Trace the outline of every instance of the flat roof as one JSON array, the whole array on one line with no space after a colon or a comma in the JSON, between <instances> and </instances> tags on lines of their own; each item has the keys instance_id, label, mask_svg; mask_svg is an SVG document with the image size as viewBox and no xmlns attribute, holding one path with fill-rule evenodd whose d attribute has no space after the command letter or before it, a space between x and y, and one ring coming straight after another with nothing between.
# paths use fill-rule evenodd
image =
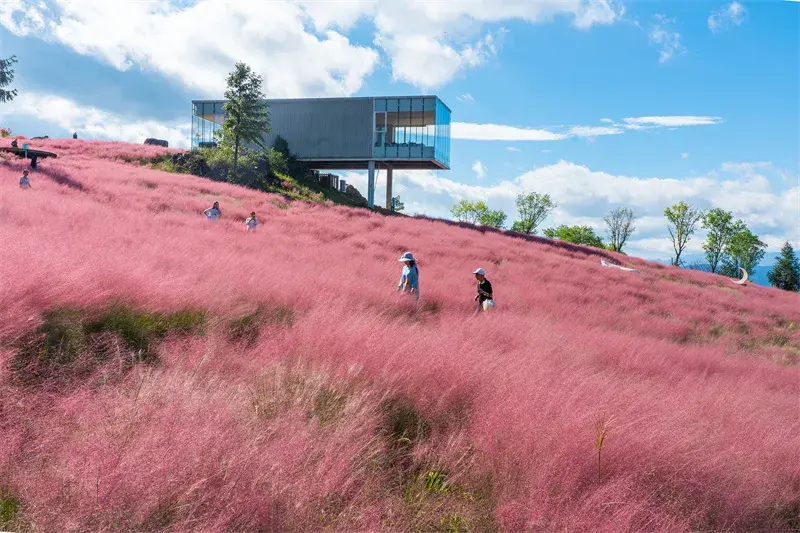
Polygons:
<instances>
[{"instance_id":1,"label":"flat roof","mask_svg":"<svg viewBox=\"0 0 800 533\"><path fill-rule=\"evenodd\" d=\"M321 97L299 98L266 98L267 101L279 101L283 102L304 101L325 101L348 100L365 100L388 99L423 98L434 98L441 102L452 114L452 111L442 99L436 95L402 95L400 96L368 96L346 97ZM191 103L212 103L225 102L225 99L193 99Z\"/></svg>"}]
</instances>

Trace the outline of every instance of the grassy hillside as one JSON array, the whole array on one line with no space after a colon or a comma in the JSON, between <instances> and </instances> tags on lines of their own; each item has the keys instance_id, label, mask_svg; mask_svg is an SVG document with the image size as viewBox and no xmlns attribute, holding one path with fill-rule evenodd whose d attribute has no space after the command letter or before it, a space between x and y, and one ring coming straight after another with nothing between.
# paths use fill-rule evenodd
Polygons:
<instances>
[{"instance_id":1,"label":"grassy hillside","mask_svg":"<svg viewBox=\"0 0 800 533\"><path fill-rule=\"evenodd\" d=\"M23 162L0 159L0 243L0 531L475 531L792 531L800 527L800 426L797 412L800 389L800 309L798 295L752 285L740 287L723 278L535 238L525 239L433 221L383 215L326 203L289 202L280 196L126 163L123 159L155 157L163 148L68 140L40 143L60 156L32 173L33 190L18 189ZM398 257L408 249L419 257L422 296L419 309L394 291L400 272ZM474 315L474 268L486 267L499 304L492 314ZM219 200L224 218L208 223L200 212ZM264 223L255 233L245 233L243 220L253 210ZM600 258L634 265L639 275L603 267ZM598 469L597 432L605 435Z\"/></svg>"}]
</instances>

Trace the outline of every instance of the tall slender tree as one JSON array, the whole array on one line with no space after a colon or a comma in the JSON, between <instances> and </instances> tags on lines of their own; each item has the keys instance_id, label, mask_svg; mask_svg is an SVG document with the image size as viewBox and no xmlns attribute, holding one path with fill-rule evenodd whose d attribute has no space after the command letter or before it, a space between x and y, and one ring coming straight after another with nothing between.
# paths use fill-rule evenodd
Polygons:
<instances>
[{"instance_id":1,"label":"tall slender tree","mask_svg":"<svg viewBox=\"0 0 800 533\"><path fill-rule=\"evenodd\" d=\"M234 156L231 180L236 179L238 168L238 161L241 143L253 143L264 149L264 135L269 133L269 120L268 109L262 89L263 79L253 72L249 66L239 61L227 79L227 89L225 93L226 102L223 107L226 116L222 128L224 141L233 143Z\"/></svg>"},{"instance_id":2,"label":"tall slender tree","mask_svg":"<svg viewBox=\"0 0 800 533\"><path fill-rule=\"evenodd\" d=\"M665 215L670 224L668 227L673 244L673 248L675 252L675 256L671 263L675 266L680 266L681 262L681 255L691 237L694 233L696 229L696 225L703 215L702 211L685 201L679 203L665 209Z\"/></svg>"},{"instance_id":3,"label":"tall slender tree","mask_svg":"<svg viewBox=\"0 0 800 533\"><path fill-rule=\"evenodd\" d=\"M718 268L722 264L725 254L725 252L730 243L733 236L744 229L744 223L740 220L734 220L731 212L718 208L714 208L703 215L701 226L708 231L706 240L702 245L709 268L711 273L716 273Z\"/></svg>"},{"instance_id":4,"label":"tall slender tree","mask_svg":"<svg viewBox=\"0 0 800 533\"><path fill-rule=\"evenodd\" d=\"M800 263L790 243L786 241L781 250L781 256L767 275L769 282L775 287L784 290L797 292L800 291Z\"/></svg>"},{"instance_id":5,"label":"tall slender tree","mask_svg":"<svg viewBox=\"0 0 800 533\"><path fill-rule=\"evenodd\" d=\"M632 210L628 208L617 208L608 213L610 214L603 218L608 228L607 231L609 235L609 247L612 251L621 252L630 235L635 231L635 216Z\"/></svg>"},{"instance_id":6,"label":"tall slender tree","mask_svg":"<svg viewBox=\"0 0 800 533\"><path fill-rule=\"evenodd\" d=\"M4 89L14 81L14 71L13 66L17 61L16 56L12 56L5 59L0 59L0 102L8 102L14 99L17 94L17 89Z\"/></svg>"}]
</instances>

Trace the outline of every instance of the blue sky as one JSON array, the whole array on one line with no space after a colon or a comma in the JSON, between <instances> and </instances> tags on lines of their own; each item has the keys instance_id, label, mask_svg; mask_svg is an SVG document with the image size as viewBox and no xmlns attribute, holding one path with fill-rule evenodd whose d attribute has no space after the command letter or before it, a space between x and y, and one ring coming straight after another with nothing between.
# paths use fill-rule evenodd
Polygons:
<instances>
[{"instance_id":1,"label":"blue sky","mask_svg":"<svg viewBox=\"0 0 800 533\"><path fill-rule=\"evenodd\" d=\"M621 2L609 0L463 0L459 2L279 0L255 3L242 0L135 2L84 0L22 0L0 3L0 56L17 55L17 100L0 108L0 124L26 135L66 136L77 130L82 138L120 139L139 143L148 135L169 139L173 145L188 143L191 98L221 96L225 75L239 59L251 64L264 78L269 97L436 93L452 108L454 122L450 172L396 172L395 185L409 211L443 217L458 199L483 200L515 217L514 196L530 190L549 193L560 205L544 224L585 223L603 231L602 215L617 205L631 206L641 219L628 252L647 258L668 258L671 248L662 214L664 207L685 198L703 207L724 207L745 220L775 250L787 239L800 247L799 60L800 3L787 1L733 2ZM365 192L365 175L347 172L345 177ZM688 248L696 254L703 236L700 231Z\"/></svg>"}]
</instances>

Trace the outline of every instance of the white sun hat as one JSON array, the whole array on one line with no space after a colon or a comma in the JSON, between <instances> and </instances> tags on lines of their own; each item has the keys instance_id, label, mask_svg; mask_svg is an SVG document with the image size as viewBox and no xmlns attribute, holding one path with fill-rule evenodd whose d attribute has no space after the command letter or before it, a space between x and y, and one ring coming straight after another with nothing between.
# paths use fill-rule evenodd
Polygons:
<instances>
[{"instance_id":1,"label":"white sun hat","mask_svg":"<svg viewBox=\"0 0 800 533\"><path fill-rule=\"evenodd\" d=\"M482 268L478 268L472 273L474 274L485 275L486 273L484 269Z\"/></svg>"},{"instance_id":2,"label":"white sun hat","mask_svg":"<svg viewBox=\"0 0 800 533\"><path fill-rule=\"evenodd\" d=\"M413 254L411 252L407 252L403 254L403 256L397 261L401 262L410 261L416 261Z\"/></svg>"}]
</instances>

